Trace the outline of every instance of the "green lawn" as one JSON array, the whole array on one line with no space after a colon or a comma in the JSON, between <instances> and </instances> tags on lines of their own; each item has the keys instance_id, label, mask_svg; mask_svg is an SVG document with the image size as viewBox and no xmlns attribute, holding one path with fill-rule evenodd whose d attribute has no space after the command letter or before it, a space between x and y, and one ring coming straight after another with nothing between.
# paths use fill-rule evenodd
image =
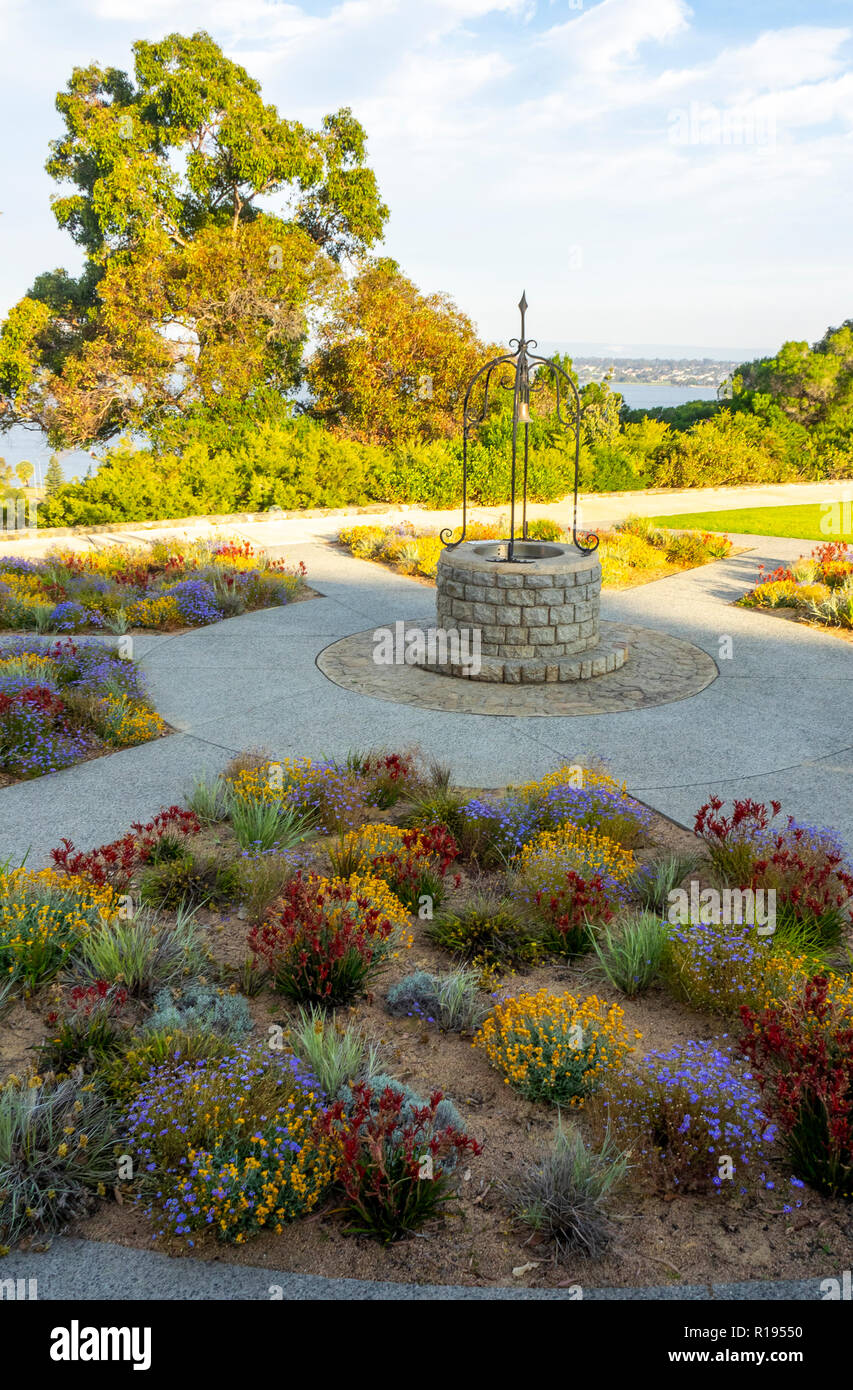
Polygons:
<instances>
[{"instance_id":1,"label":"green lawn","mask_svg":"<svg viewBox=\"0 0 853 1390\"><path fill-rule=\"evenodd\" d=\"M651 521L657 525L678 529L693 529L727 533L769 535L819 541L853 540L851 517L853 506L849 501L843 506L839 503L832 513L825 504L784 505L775 507L722 510L651 517Z\"/></svg>"}]
</instances>

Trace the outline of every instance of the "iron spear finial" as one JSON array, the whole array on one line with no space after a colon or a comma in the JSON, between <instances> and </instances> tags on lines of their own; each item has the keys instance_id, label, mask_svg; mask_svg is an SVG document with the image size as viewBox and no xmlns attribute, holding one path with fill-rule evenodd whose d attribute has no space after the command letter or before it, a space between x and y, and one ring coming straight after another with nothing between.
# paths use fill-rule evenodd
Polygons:
<instances>
[{"instance_id":1,"label":"iron spear finial","mask_svg":"<svg viewBox=\"0 0 853 1390\"><path fill-rule=\"evenodd\" d=\"M521 339L524 340L525 332L525 317L528 304L526 297L526 291L523 291L522 296L518 306L521 312Z\"/></svg>"}]
</instances>

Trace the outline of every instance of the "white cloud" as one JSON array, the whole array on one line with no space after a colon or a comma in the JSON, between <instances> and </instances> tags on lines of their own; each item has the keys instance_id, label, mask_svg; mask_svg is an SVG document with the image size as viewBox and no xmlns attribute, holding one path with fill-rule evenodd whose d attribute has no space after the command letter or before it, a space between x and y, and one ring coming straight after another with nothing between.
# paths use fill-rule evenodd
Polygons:
<instances>
[{"instance_id":1,"label":"white cloud","mask_svg":"<svg viewBox=\"0 0 853 1390\"><path fill-rule=\"evenodd\" d=\"M349 103L367 128L370 158L392 210L386 249L427 289L448 289L491 336L497 336L526 279L541 338L732 342L775 344L789 319L806 338L849 311L853 277L845 253L853 196L847 175L853 143L852 28L820 21L821 0L812 0L808 23L758 31L746 5L722 39L704 20L705 5L677 0L588 0L582 9L535 0L183 0L73 0L62 34L19 14L14 63L27 80L12 75L11 109L39 133L22 155L30 172L42 163L55 89L64 84L72 63L96 59L129 67L131 41L205 28L263 84L264 93L284 114L316 124L324 112ZM772 125L774 141L744 145L672 142L672 113L695 107ZM60 242L47 211L48 182L42 176L43 206L30 196L18 243L46 264L56 264ZM582 269L568 268L566 247L582 248ZM17 283L6 260L7 301L22 291ZM825 283L813 271L822 260L836 268ZM807 269L800 247L808 242L812 258Z\"/></svg>"},{"instance_id":2,"label":"white cloud","mask_svg":"<svg viewBox=\"0 0 853 1390\"><path fill-rule=\"evenodd\" d=\"M634 59L642 44L663 42L687 31L691 10L684 0L603 0L598 4L583 10L564 24L552 26L538 43L570 64L570 68L604 73L625 65L625 60Z\"/></svg>"}]
</instances>

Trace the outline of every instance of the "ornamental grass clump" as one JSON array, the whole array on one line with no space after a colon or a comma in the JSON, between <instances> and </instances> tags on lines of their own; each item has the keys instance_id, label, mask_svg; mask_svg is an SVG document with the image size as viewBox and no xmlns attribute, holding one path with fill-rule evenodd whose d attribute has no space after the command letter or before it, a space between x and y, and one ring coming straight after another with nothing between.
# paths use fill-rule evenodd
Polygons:
<instances>
[{"instance_id":1,"label":"ornamental grass clump","mask_svg":"<svg viewBox=\"0 0 853 1390\"><path fill-rule=\"evenodd\" d=\"M203 825L208 826L222 822L228 818L230 807L230 800L227 783L220 777L209 778L205 775L198 777L187 795L188 806Z\"/></svg>"},{"instance_id":2,"label":"ornamental grass clump","mask_svg":"<svg viewBox=\"0 0 853 1390\"><path fill-rule=\"evenodd\" d=\"M474 1039L474 1046L483 1049L492 1065L504 1074L505 1082L528 1099L578 1107L616 1071L633 1048L624 1020L624 1011L616 1004L609 1005L594 994L581 1001L568 993L557 996L545 989L534 993L524 993L497 1003Z\"/></svg>"},{"instance_id":3,"label":"ornamental grass clump","mask_svg":"<svg viewBox=\"0 0 853 1390\"><path fill-rule=\"evenodd\" d=\"M436 825L442 826L458 843L463 854L468 851L466 819L466 800L463 794L448 785L442 786L431 785L413 791L410 798L412 805L406 824L421 829Z\"/></svg>"},{"instance_id":4,"label":"ornamental grass clump","mask_svg":"<svg viewBox=\"0 0 853 1390\"><path fill-rule=\"evenodd\" d=\"M564 1128L561 1122L556 1129L552 1143L533 1164L529 1164L502 1186L516 1220L552 1242L555 1261L565 1263L577 1257L599 1258L612 1240L613 1227L606 1213L606 1204L623 1182L628 1168L628 1158L606 1133L599 1147L588 1146L577 1127Z\"/></svg>"},{"instance_id":5,"label":"ornamental grass clump","mask_svg":"<svg viewBox=\"0 0 853 1390\"><path fill-rule=\"evenodd\" d=\"M278 991L298 1002L335 1006L350 1003L401 949L411 948L413 939L408 931L408 916L386 885L375 879L324 879L298 872L285 888L280 901L265 920L251 929L248 938L250 949L266 963Z\"/></svg>"},{"instance_id":6,"label":"ornamental grass clump","mask_svg":"<svg viewBox=\"0 0 853 1390\"><path fill-rule=\"evenodd\" d=\"M801 996L758 1012L745 1008L740 1016L747 1032L740 1045L760 1085L764 1107L778 1125L794 1173L824 1194L853 1199L853 989L844 998L834 997L829 978L817 977L808 982Z\"/></svg>"},{"instance_id":7,"label":"ornamental grass clump","mask_svg":"<svg viewBox=\"0 0 853 1390\"><path fill-rule=\"evenodd\" d=\"M300 1058L328 1098L337 1099L343 1087L370 1080L379 1072L378 1047L360 1026L343 1024L333 1015L314 1004L306 1008L300 1005L296 1021L288 1032L288 1043L294 1054Z\"/></svg>"},{"instance_id":8,"label":"ornamental grass clump","mask_svg":"<svg viewBox=\"0 0 853 1390\"><path fill-rule=\"evenodd\" d=\"M115 1114L78 1069L66 1078L32 1076L26 1083L12 1076L0 1090L0 1242L10 1247L26 1236L54 1234L70 1221L87 1213L115 1182Z\"/></svg>"},{"instance_id":9,"label":"ornamental grass clump","mask_svg":"<svg viewBox=\"0 0 853 1390\"><path fill-rule=\"evenodd\" d=\"M390 825L369 825L342 837L328 852L332 869L337 875L365 874L385 882L394 894L409 911L417 911L423 899L428 898L433 908L439 907L446 894L446 879L459 853L459 847L451 834L442 826L432 826L422 829L405 829Z\"/></svg>"},{"instance_id":10,"label":"ornamental grass clump","mask_svg":"<svg viewBox=\"0 0 853 1390\"><path fill-rule=\"evenodd\" d=\"M687 876L697 870L699 858L696 854L674 852L641 866L629 880L627 885L632 898L636 899L642 908L664 915L670 904L670 894L681 885Z\"/></svg>"},{"instance_id":11,"label":"ornamental grass clump","mask_svg":"<svg viewBox=\"0 0 853 1390\"><path fill-rule=\"evenodd\" d=\"M5 973L14 983L28 991L53 978L91 931L114 922L120 909L119 901L110 886L98 886L79 875L60 873L53 869L30 871L20 868L0 873L0 974Z\"/></svg>"},{"instance_id":12,"label":"ornamental grass clump","mask_svg":"<svg viewBox=\"0 0 853 1390\"><path fill-rule=\"evenodd\" d=\"M131 996L142 999L188 976L198 976L210 960L193 914L179 909L173 922L159 918L150 910L140 910L134 917L118 917L106 922L100 922L81 937L68 963L69 974L82 982L104 981L123 985Z\"/></svg>"},{"instance_id":13,"label":"ornamental grass clump","mask_svg":"<svg viewBox=\"0 0 853 1390\"><path fill-rule=\"evenodd\" d=\"M238 1244L266 1229L280 1233L286 1223L312 1211L333 1182L339 1159L339 1139L321 1130L323 1096L295 1058L271 1049L256 1052L239 1048L227 1056L156 1070L128 1107L124 1122L127 1148L133 1159L138 1198L157 1227L155 1235L173 1234L193 1246L197 1237L208 1234L218 1240Z\"/></svg>"},{"instance_id":14,"label":"ornamental grass clump","mask_svg":"<svg viewBox=\"0 0 853 1390\"><path fill-rule=\"evenodd\" d=\"M709 1041L691 1041L664 1052L651 1051L609 1081L594 1105L594 1122L602 1129L608 1129L617 1145L629 1149L638 1170L658 1189L683 1192L744 1194L765 1177L765 1169L775 1130L763 1112L759 1090L751 1076L740 1068L729 1053Z\"/></svg>"},{"instance_id":15,"label":"ornamental grass clump","mask_svg":"<svg viewBox=\"0 0 853 1390\"><path fill-rule=\"evenodd\" d=\"M250 924L259 923L281 896L285 886L296 871L296 865L287 853L281 853L277 845L268 850L254 849L243 852L236 866L242 907Z\"/></svg>"},{"instance_id":16,"label":"ornamental grass clump","mask_svg":"<svg viewBox=\"0 0 853 1390\"><path fill-rule=\"evenodd\" d=\"M643 993L654 983L660 971L668 935L667 924L652 912L640 911L622 914L612 926L604 926L594 935L593 948L602 971L609 984L617 988L629 998Z\"/></svg>"},{"instance_id":17,"label":"ornamental grass clump","mask_svg":"<svg viewBox=\"0 0 853 1390\"><path fill-rule=\"evenodd\" d=\"M370 786L367 779L330 761L313 762L305 757L297 760L284 759L279 762L256 758L236 760L234 769L227 768L223 774L234 800L252 803L271 803L284 813L288 811L330 833L342 834L362 824L367 815Z\"/></svg>"},{"instance_id":18,"label":"ornamental grass clump","mask_svg":"<svg viewBox=\"0 0 853 1390\"><path fill-rule=\"evenodd\" d=\"M371 1084L354 1084L347 1102L336 1101L323 1120L325 1132L341 1147L337 1178L344 1191L349 1218L347 1228L350 1233L367 1235L387 1245L424 1226L453 1195L452 1174L460 1159L467 1154L474 1156L481 1152L480 1144L461 1130L461 1121L437 1089L425 1103L391 1078L375 1078Z\"/></svg>"}]
</instances>

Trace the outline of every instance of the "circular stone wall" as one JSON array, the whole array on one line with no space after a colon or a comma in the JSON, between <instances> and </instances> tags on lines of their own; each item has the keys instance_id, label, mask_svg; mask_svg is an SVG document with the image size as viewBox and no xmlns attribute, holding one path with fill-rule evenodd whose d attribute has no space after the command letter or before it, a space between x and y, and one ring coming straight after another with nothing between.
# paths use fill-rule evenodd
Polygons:
<instances>
[{"instance_id":1,"label":"circular stone wall","mask_svg":"<svg viewBox=\"0 0 853 1390\"><path fill-rule=\"evenodd\" d=\"M602 640L599 628L601 567L595 553L586 554L571 546L517 542L514 553L527 564L496 559L506 552L506 543L467 542L441 553L437 567L437 624L448 639L444 650L434 650L415 663L432 672L481 681L515 683L577 681L607 674L619 669L627 659L627 646L609 635ZM479 660L460 660L460 649L469 653L479 633Z\"/></svg>"}]
</instances>

